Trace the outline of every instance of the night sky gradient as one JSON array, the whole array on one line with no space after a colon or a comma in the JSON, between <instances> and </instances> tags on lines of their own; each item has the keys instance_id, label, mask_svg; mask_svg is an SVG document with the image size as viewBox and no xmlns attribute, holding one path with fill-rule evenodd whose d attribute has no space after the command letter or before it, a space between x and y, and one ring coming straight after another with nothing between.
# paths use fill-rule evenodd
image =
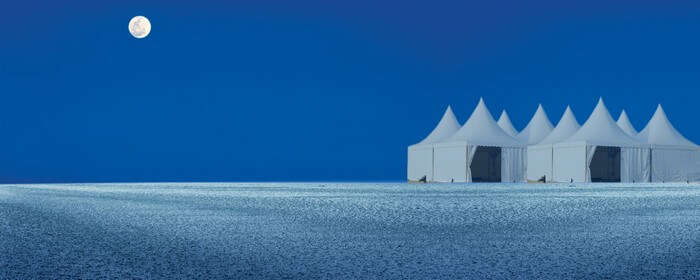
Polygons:
<instances>
[{"instance_id":1,"label":"night sky gradient","mask_svg":"<svg viewBox=\"0 0 700 280\"><path fill-rule=\"evenodd\" d=\"M698 112L700 101L700 1L263 1L199 1L10 1L2 4L0 19L0 182L204 181L369 181L404 180L407 146L420 140L431 131L447 105L451 105L463 123L482 95L495 118L506 108L517 129L522 129L541 102L554 124L569 104L582 124L602 95L615 119L624 108L639 131L661 102L674 125L689 139L699 143ZM134 15L148 16L154 28L146 39L133 39L126 26Z\"/></svg>"}]
</instances>

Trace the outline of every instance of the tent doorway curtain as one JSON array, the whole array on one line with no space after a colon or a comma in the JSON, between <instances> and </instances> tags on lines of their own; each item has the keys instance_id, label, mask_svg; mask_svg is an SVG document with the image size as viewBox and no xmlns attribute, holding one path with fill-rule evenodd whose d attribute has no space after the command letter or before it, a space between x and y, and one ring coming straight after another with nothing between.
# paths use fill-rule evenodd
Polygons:
<instances>
[{"instance_id":1,"label":"tent doorway curtain","mask_svg":"<svg viewBox=\"0 0 700 280\"><path fill-rule=\"evenodd\" d=\"M494 147L478 146L470 165L471 175L472 182L501 182L501 147Z\"/></svg>"},{"instance_id":2,"label":"tent doorway curtain","mask_svg":"<svg viewBox=\"0 0 700 280\"><path fill-rule=\"evenodd\" d=\"M621 182L621 148L619 147L597 146L590 164L590 168L591 182Z\"/></svg>"}]
</instances>

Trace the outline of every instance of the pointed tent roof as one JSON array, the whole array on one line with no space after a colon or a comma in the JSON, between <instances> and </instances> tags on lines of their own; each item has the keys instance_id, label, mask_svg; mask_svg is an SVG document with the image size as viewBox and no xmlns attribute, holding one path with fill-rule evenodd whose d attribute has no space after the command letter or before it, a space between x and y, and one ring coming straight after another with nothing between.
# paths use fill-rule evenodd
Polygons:
<instances>
[{"instance_id":1,"label":"pointed tent roof","mask_svg":"<svg viewBox=\"0 0 700 280\"><path fill-rule=\"evenodd\" d=\"M448 106L443 115L441 119L437 125L427 137L417 144L430 144L442 141L453 135L453 134L459 130L460 125L450 106Z\"/></svg>"},{"instance_id":2,"label":"pointed tent roof","mask_svg":"<svg viewBox=\"0 0 700 280\"><path fill-rule=\"evenodd\" d=\"M634 137L638 133L631 123L624 109L616 122L620 128L629 135Z\"/></svg>"},{"instance_id":3,"label":"pointed tent roof","mask_svg":"<svg viewBox=\"0 0 700 280\"><path fill-rule=\"evenodd\" d=\"M541 104L539 104L537 110L528 124L516 137L516 139L526 144L531 145L536 144L545 138L552 130L553 126L548 117Z\"/></svg>"},{"instance_id":4,"label":"pointed tent roof","mask_svg":"<svg viewBox=\"0 0 700 280\"><path fill-rule=\"evenodd\" d=\"M592 113L578 131L562 142L576 142L583 141L590 144L597 145L622 146L628 147L631 146L642 146L645 144L638 141L625 133L617 124L610 115L610 113L603 102L603 98L600 98Z\"/></svg>"},{"instance_id":5,"label":"pointed tent roof","mask_svg":"<svg viewBox=\"0 0 700 280\"><path fill-rule=\"evenodd\" d=\"M523 145L514 138L510 136L502 129L498 126L482 99L480 99L478 104L465 124L452 136L445 141L456 142L465 141L471 144L477 145L503 147L522 147Z\"/></svg>"},{"instance_id":6,"label":"pointed tent roof","mask_svg":"<svg viewBox=\"0 0 700 280\"><path fill-rule=\"evenodd\" d=\"M552 144L563 141L575 133L579 130L580 126L573 113L568 105L557 125L548 136L543 139L539 144Z\"/></svg>"},{"instance_id":7,"label":"pointed tent roof","mask_svg":"<svg viewBox=\"0 0 700 280\"><path fill-rule=\"evenodd\" d=\"M637 139L650 144L679 146L690 147L697 147L697 145L687 139L679 132L675 129L668 119L661 105L659 104L656 111L644 129L637 135Z\"/></svg>"},{"instance_id":8,"label":"pointed tent roof","mask_svg":"<svg viewBox=\"0 0 700 280\"><path fill-rule=\"evenodd\" d=\"M507 110L503 110L497 122L498 126L502 128L507 134L513 137L515 137L518 133L518 132L514 127L506 111Z\"/></svg>"},{"instance_id":9,"label":"pointed tent roof","mask_svg":"<svg viewBox=\"0 0 700 280\"><path fill-rule=\"evenodd\" d=\"M583 141L589 144L596 145L621 146L644 146L645 144L633 138L623 131L615 122L610 115L604 103L602 98L600 98L595 108L587 120L578 131L564 141L562 142L578 142Z\"/></svg>"}]
</instances>

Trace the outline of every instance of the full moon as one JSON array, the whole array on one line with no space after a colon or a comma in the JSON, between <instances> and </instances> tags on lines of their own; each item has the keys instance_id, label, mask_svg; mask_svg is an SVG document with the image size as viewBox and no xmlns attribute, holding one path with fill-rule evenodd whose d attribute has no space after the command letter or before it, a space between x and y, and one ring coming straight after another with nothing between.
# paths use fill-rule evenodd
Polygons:
<instances>
[{"instance_id":1,"label":"full moon","mask_svg":"<svg viewBox=\"0 0 700 280\"><path fill-rule=\"evenodd\" d=\"M139 39L144 38L149 35L151 30L151 26L150 22L146 17L142 16L135 16L130 20L128 28L132 36Z\"/></svg>"}]
</instances>

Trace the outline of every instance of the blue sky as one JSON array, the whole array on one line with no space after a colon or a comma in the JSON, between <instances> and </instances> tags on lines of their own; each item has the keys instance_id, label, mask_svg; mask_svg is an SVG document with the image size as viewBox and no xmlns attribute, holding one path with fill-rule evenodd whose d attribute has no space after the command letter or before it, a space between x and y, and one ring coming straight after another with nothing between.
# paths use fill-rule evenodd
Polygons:
<instances>
[{"instance_id":1,"label":"blue sky","mask_svg":"<svg viewBox=\"0 0 700 280\"><path fill-rule=\"evenodd\" d=\"M615 118L625 108L638 131L652 115L657 103L662 103L674 125L692 141L700 142L696 110L700 102L700 1L578 1L204 1L164 1L16 1L4 4L0 17L0 176L1 182L185 181L338 181L402 180L405 176L406 147L428 135L447 105L451 105L463 123L482 95L495 117L506 108L517 129L523 128L540 102L555 124L568 104L582 123L602 95ZM147 15L154 27L148 38L137 41L127 31L128 20L135 15Z\"/></svg>"}]
</instances>

